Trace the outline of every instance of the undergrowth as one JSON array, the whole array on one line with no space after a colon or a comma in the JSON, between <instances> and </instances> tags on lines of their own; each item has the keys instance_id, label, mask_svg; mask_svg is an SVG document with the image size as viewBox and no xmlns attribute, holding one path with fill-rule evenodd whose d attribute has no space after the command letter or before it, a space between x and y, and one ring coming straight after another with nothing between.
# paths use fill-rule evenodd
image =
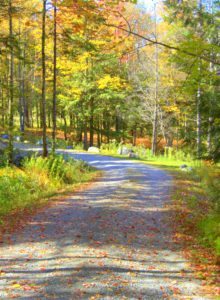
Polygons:
<instances>
[{"instance_id":1,"label":"undergrowth","mask_svg":"<svg viewBox=\"0 0 220 300\"><path fill-rule=\"evenodd\" d=\"M179 217L180 229L188 236L192 236L200 245L205 247L210 250L210 254L213 253L218 263L220 255L220 176L220 172L218 167L210 166L202 166L204 167L197 168L190 174L180 173L176 174L176 182L174 198L179 208L179 214L176 215L177 222Z\"/></svg>"},{"instance_id":2,"label":"undergrowth","mask_svg":"<svg viewBox=\"0 0 220 300\"><path fill-rule=\"evenodd\" d=\"M123 145L114 141L110 143L106 144L102 144L100 149L102 154L123 157L123 155L120 155L120 148L128 149L129 151L133 151L137 156L140 160L147 161L153 164L159 165L172 166L179 166L183 164L187 164L189 166L195 166L197 167L201 165L200 161L194 159L194 158L191 154L184 151L180 149L176 149L171 147L165 147L163 153L158 153L158 155L152 155L151 151L152 150L141 145L135 146L131 144L123 144ZM124 157L128 156L129 155L124 155Z\"/></svg>"},{"instance_id":3,"label":"undergrowth","mask_svg":"<svg viewBox=\"0 0 220 300\"><path fill-rule=\"evenodd\" d=\"M220 173L218 168L213 167L209 166L210 167L203 167L198 169L197 174L200 181L200 185L201 189L205 192L206 202L207 200L208 206L207 213L203 213L201 220L198 223L198 227L200 231L200 237L199 235L200 242L206 246L210 247L214 249L217 256L220 257Z\"/></svg>"},{"instance_id":4,"label":"undergrowth","mask_svg":"<svg viewBox=\"0 0 220 300\"><path fill-rule=\"evenodd\" d=\"M17 210L20 210L28 207L32 205L42 198L51 196L59 190L71 185L88 181L93 178L95 170L81 161L70 159L65 159L60 155L55 156L51 156L47 158L37 157L33 157L25 159L21 168L11 166L0 168L0 221L5 216Z\"/></svg>"}]
</instances>

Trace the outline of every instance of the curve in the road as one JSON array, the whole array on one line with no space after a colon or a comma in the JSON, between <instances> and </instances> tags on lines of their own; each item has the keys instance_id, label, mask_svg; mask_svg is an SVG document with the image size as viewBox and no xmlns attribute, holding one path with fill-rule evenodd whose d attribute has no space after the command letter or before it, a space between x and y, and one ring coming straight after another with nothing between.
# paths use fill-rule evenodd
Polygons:
<instances>
[{"instance_id":1,"label":"curve in the road","mask_svg":"<svg viewBox=\"0 0 220 300\"><path fill-rule=\"evenodd\" d=\"M172 234L167 222L170 212L166 204L169 199L169 195L172 179L166 172L146 165L127 160L122 160L110 157L83 153L78 154L68 151L68 155L84 160L94 166L104 171L104 176L87 189L72 196L61 200L37 215L27 225L24 230L6 239L0 250L1 272L0 299L150 299L207 299L199 293L201 283L195 279L193 273L177 246L172 240Z\"/></svg>"}]
</instances>

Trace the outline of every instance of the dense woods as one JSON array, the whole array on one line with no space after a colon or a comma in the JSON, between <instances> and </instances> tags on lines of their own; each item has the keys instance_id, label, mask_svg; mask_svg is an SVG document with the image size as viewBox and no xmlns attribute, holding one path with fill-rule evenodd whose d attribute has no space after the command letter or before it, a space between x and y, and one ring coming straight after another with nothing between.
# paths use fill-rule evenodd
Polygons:
<instances>
[{"instance_id":1,"label":"dense woods","mask_svg":"<svg viewBox=\"0 0 220 300\"><path fill-rule=\"evenodd\" d=\"M167 299L211 299L220 294L218 272L220 253L220 168L220 51L219 29L220 25L220 0L0 0L0 211L1 299Z\"/></svg>"},{"instance_id":2,"label":"dense woods","mask_svg":"<svg viewBox=\"0 0 220 300\"><path fill-rule=\"evenodd\" d=\"M83 143L84 150L93 145L100 147L102 143L129 141L135 145L139 137L150 140L152 155L162 151L158 146L161 141L163 146L172 147L180 147L200 158L219 159L220 115L219 88L219 1L167 1L155 3L149 7L148 3L131 1L110 1L30 0L26 1L16 0L0 0L0 18L1 22L0 35L0 91L1 127L3 132L9 134L8 158L12 161L13 145L13 135L19 135L23 137L26 131L40 129L42 133L44 156L48 154L47 136L52 138L54 152L57 133L62 131L68 144Z\"/></svg>"}]
</instances>

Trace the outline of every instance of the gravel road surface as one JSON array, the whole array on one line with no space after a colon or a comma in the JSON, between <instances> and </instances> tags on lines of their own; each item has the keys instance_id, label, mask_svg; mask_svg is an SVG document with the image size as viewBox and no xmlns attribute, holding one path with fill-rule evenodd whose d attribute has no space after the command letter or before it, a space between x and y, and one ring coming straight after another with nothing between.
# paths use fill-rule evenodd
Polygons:
<instances>
[{"instance_id":1,"label":"gravel road surface","mask_svg":"<svg viewBox=\"0 0 220 300\"><path fill-rule=\"evenodd\" d=\"M83 191L74 194L65 199L61 199L32 218L23 230L12 235L6 236L0 250L0 299L130 299L209 299L200 294L201 282L197 281L189 264L183 257L178 246L172 241L170 229L167 222L170 212L169 208L165 205L169 199L172 178L164 171L132 161L115 159L110 157L83 153L77 154L70 151L66 151L70 155L88 162L92 165L104 171L104 176Z\"/></svg>"}]
</instances>

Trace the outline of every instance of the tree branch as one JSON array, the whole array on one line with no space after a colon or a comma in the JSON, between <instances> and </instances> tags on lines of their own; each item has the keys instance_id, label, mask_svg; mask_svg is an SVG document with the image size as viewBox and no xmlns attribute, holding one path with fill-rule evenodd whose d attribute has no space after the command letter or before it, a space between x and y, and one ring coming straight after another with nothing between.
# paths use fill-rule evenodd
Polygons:
<instances>
[{"instance_id":1,"label":"tree branch","mask_svg":"<svg viewBox=\"0 0 220 300\"><path fill-rule=\"evenodd\" d=\"M135 36L145 40L153 44L156 44L169 49L177 51L190 56L195 57L202 60L209 62L211 62L216 65L220 65L220 62L214 60L204 56L196 54L197 53L190 52L186 50L182 49L178 47L167 44L154 40L130 30L131 29L126 29L122 27L113 24L109 24L105 23L105 26L116 28L128 33Z\"/></svg>"}]
</instances>

